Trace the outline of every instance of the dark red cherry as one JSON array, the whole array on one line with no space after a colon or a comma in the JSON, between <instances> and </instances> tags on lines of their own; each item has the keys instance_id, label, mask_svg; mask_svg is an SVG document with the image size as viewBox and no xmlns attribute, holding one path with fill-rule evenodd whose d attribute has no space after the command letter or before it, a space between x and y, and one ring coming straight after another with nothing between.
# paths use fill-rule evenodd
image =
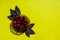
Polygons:
<instances>
[{"instance_id":1,"label":"dark red cherry","mask_svg":"<svg viewBox=\"0 0 60 40\"><path fill-rule=\"evenodd\" d=\"M20 32L25 32L27 30L29 23L29 21L27 17L25 16L20 16L16 17L13 21L13 29L14 27L15 31Z\"/></svg>"}]
</instances>

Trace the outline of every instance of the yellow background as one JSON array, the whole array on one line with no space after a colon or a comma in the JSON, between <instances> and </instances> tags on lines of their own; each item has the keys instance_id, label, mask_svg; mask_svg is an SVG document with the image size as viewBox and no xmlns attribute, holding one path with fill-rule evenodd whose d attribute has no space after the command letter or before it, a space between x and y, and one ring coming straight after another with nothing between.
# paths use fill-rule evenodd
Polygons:
<instances>
[{"instance_id":1,"label":"yellow background","mask_svg":"<svg viewBox=\"0 0 60 40\"><path fill-rule=\"evenodd\" d=\"M60 40L60 0L0 0L0 40ZM33 30L34 30L36 34L30 36L30 38L28 38L25 34L19 35L17 36L12 33L11 32L9 28L10 28L10 25L11 21L6 17L10 15L10 9L15 9L16 4L18 6L21 11L21 14L23 14L27 16L28 18L29 16L29 18L31 22L31 23L35 23L34 28L33 26Z\"/></svg>"}]
</instances>

